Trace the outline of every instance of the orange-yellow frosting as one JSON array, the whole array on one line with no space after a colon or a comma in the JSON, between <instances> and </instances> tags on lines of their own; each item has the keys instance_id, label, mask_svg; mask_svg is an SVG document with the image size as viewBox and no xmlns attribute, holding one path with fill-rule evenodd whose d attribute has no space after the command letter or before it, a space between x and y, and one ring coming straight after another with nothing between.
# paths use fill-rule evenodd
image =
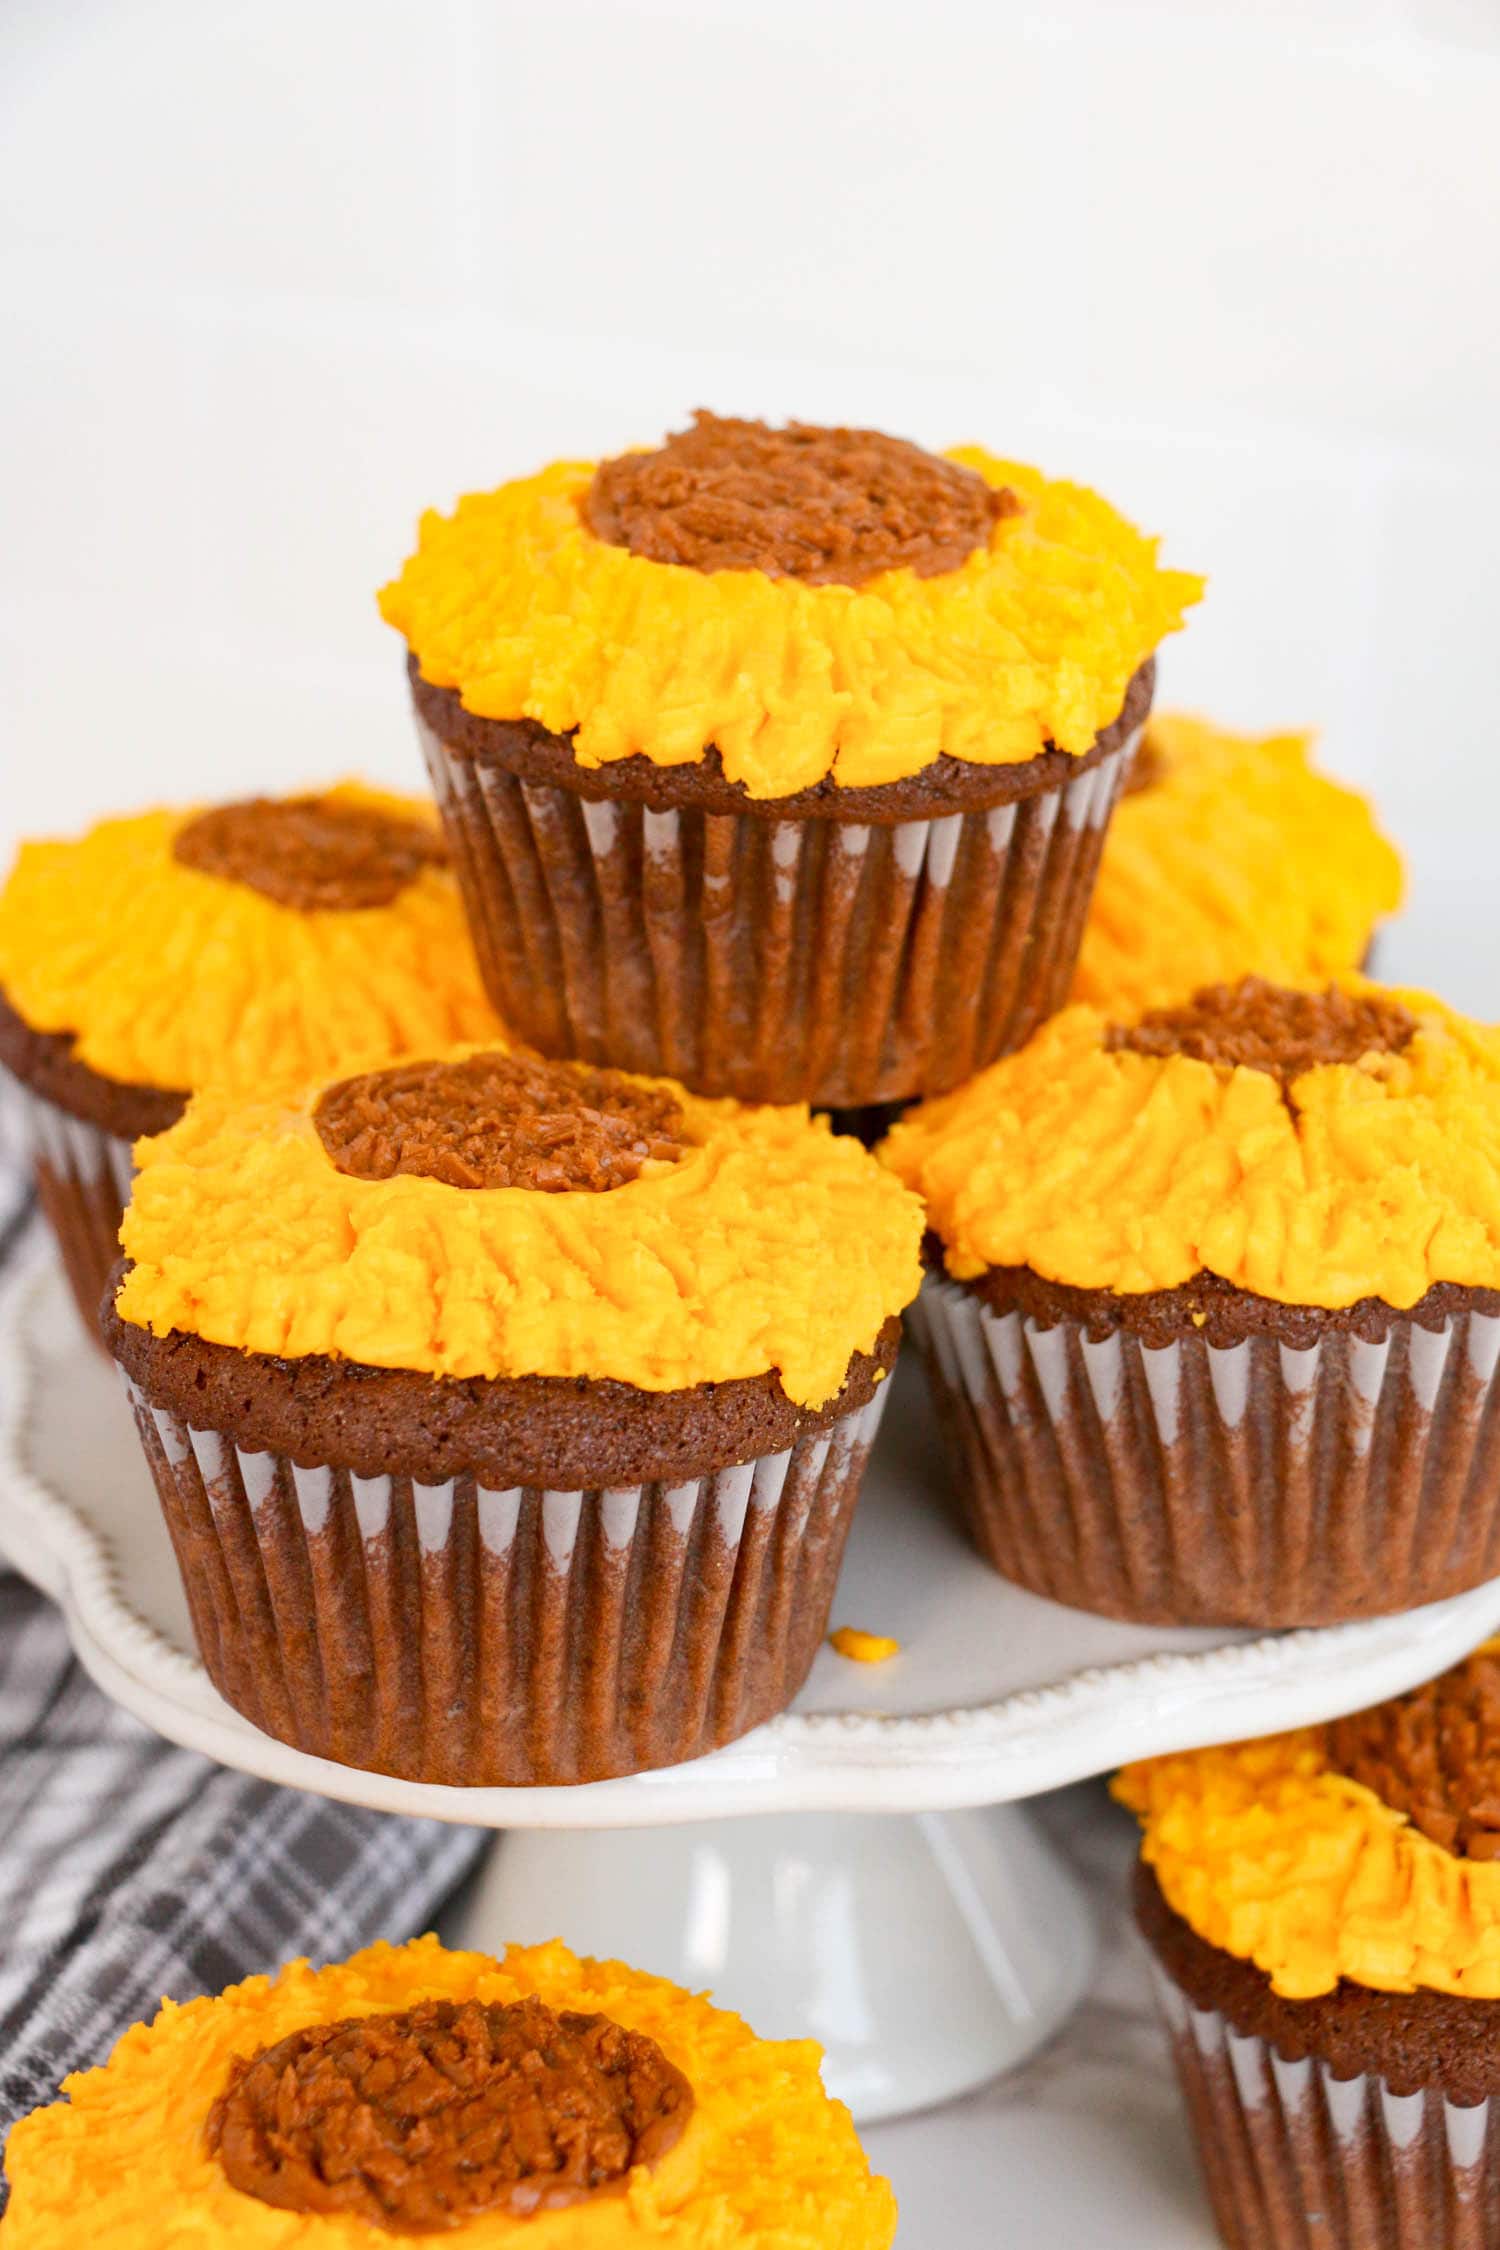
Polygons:
<instances>
[{"instance_id":1,"label":"orange-yellow frosting","mask_svg":"<svg viewBox=\"0 0 1500 2250\"><path fill-rule=\"evenodd\" d=\"M1202 591L1199 578L1159 567L1156 547L1095 493L970 447L950 455L1023 502L957 570L925 579L900 568L860 586L812 585L751 570L708 571L646 559L595 537L579 516L595 464L565 460L495 491L464 496L451 516L424 514L417 551L380 597L384 617L404 634L430 683L457 690L466 708L486 718L532 720L573 738L577 762L592 769L638 753L663 766L695 763L716 744L727 776L759 799L788 795L831 775L844 786L880 784L916 774L944 753L983 765L1026 762L1051 743L1081 754L1119 713L1129 678Z\"/></svg>"},{"instance_id":2,"label":"orange-yellow frosting","mask_svg":"<svg viewBox=\"0 0 1500 2250\"><path fill-rule=\"evenodd\" d=\"M557 2011L599 2012L654 2039L691 2082L696 2100L687 2131L656 2167L635 2169L623 2194L524 2217L488 2212L440 2236L465 2250L785 2250L887 2250L895 2235L896 2205L887 2182L872 2176L846 2110L823 2093L815 2044L758 2040L741 2020L665 1982L614 1964L578 1959L560 1944L511 1949L500 1962L478 1953L449 1952L427 1937L399 1949L379 1944L343 1964L314 1972L305 1961L180 2007L166 2001L154 2022L127 2031L106 2066L67 2079L62 2100L21 2120L10 2132L5 2163L13 2194L5 2222L6 2250L75 2250L81 2239L102 2250L377 2250L400 2239L354 2218L280 2210L234 2188L205 2145L204 2125L232 2064L310 2024L401 2011L429 1998L504 2004L533 1993Z\"/></svg>"},{"instance_id":3,"label":"orange-yellow frosting","mask_svg":"<svg viewBox=\"0 0 1500 2250\"><path fill-rule=\"evenodd\" d=\"M1318 1730L1304 1729L1263 1740L1170 1756L1129 1765L1115 1780L1115 1794L1142 1818L1144 1857L1154 1870L1167 1903L1205 1941L1264 1970L1277 1992L1296 2000L1328 1992L1343 1978L1379 1990L1428 1989L1486 1999L1500 1998L1500 1863L1459 1858L1418 1830L1367 1787L1329 1769Z\"/></svg>"},{"instance_id":4,"label":"orange-yellow frosting","mask_svg":"<svg viewBox=\"0 0 1500 2250\"><path fill-rule=\"evenodd\" d=\"M25 843L0 896L0 990L34 1031L75 1034L76 1057L107 1078L185 1090L215 1080L253 1087L268 1074L336 1075L366 1059L492 1037L500 1028L482 989L454 878L446 867L426 867L386 907L309 911L277 903L244 883L181 864L172 841L199 809L159 810L102 821L78 838ZM323 797L435 825L432 804L343 782Z\"/></svg>"},{"instance_id":5,"label":"orange-yellow frosting","mask_svg":"<svg viewBox=\"0 0 1500 2250\"><path fill-rule=\"evenodd\" d=\"M1156 715L1149 722L1141 752L1149 782L1122 800L1110 824L1073 986L1073 997L1123 1015L1184 1000L1198 987L1256 974L1275 982L1317 980L1361 966L1377 922L1400 905L1403 875L1399 855L1381 833L1365 799L1313 769L1307 735L1243 736L1185 715Z\"/></svg>"},{"instance_id":6,"label":"orange-yellow frosting","mask_svg":"<svg viewBox=\"0 0 1500 2250\"><path fill-rule=\"evenodd\" d=\"M281 1086L250 1102L216 1090L200 1093L169 1132L136 1144L139 1173L121 1237L133 1265L117 1300L121 1317L160 1332L183 1330L217 1343L289 1357L323 1354L439 1375L609 1377L655 1392L779 1371L786 1395L801 1405L822 1405L843 1386L852 1354L872 1348L884 1323L917 1294L921 1206L851 1138L837 1137L803 1108L755 1108L678 1093L688 1148L681 1159L607 1192L456 1188L425 1176L362 1180L334 1168L311 1117L321 1089Z\"/></svg>"},{"instance_id":7,"label":"orange-yellow frosting","mask_svg":"<svg viewBox=\"0 0 1500 2250\"><path fill-rule=\"evenodd\" d=\"M1056 1015L1024 1049L899 1123L881 1149L882 1160L924 1198L950 1273L962 1280L997 1266L1023 1266L1062 1284L1134 1294L1176 1287L1203 1271L1280 1302L1339 1308L1369 1296L1407 1308L1438 1281L1500 1288L1500 1030L1470 1024L1425 993L1391 993L1419 1022L1406 1050L1309 1070L1292 1081L1288 1099L1268 1072L1107 1049L1105 1015L1081 1004ZM1348 976L1348 990L1382 990Z\"/></svg>"}]
</instances>

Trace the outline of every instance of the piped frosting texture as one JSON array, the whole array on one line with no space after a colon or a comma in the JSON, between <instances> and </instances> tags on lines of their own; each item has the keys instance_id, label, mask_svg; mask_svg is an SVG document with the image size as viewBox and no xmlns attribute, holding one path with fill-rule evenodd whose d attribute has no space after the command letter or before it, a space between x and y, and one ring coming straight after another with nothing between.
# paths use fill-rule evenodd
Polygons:
<instances>
[{"instance_id":1,"label":"piped frosting texture","mask_svg":"<svg viewBox=\"0 0 1500 2250\"><path fill-rule=\"evenodd\" d=\"M519 2215L497 2208L468 2218L439 2238L470 2250L826 2250L887 2250L895 2235L896 2207L887 2183L871 2176L846 2110L823 2094L814 2044L759 2041L739 2019L664 1982L621 1966L578 1959L559 1944L511 1949L502 1960L451 1951L427 1937L398 1950L380 1944L340 1965L314 1972L304 1961L179 2008L168 2001L154 2023L127 2031L106 2066L67 2079L62 2099L15 2125L5 2155L13 2193L5 2224L7 2250L75 2250L84 2213L88 2238L109 2250L364 2250L391 2238L350 2213L279 2211L233 2185L209 2144L208 2119L234 2063L314 2025L408 2010L429 2002L509 2008L533 1996L558 2013L600 2014L655 2042L693 2088L694 2108L684 2133L656 2164L633 2169L622 2191L569 2208Z\"/></svg>"},{"instance_id":2,"label":"piped frosting texture","mask_svg":"<svg viewBox=\"0 0 1500 2250\"><path fill-rule=\"evenodd\" d=\"M1142 1819L1142 1854L1154 1870L1168 1904L1205 1941L1264 1970L1278 1994L1305 2000L1330 1991L1344 1978L1373 1989L1402 1992L1423 1988L1480 1999L1500 1999L1500 1862L1453 1852L1414 1825L1407 1812L1337 1766L1338 1729L1301 1729L1267 1739L1139 1762L1122 1770L1114 1793Z\"/></svg>"},{"instance_id":3,"label":"piped frosting texture","mask_svg":"<svg viewBox=\"0 0 1500 2250\"><path fill-rule=\"evenodd\" d=\"M950 1273L963 1280L993 1267L1026 1267L1057 1283L1129 1294L1174 1288L1204 1271L1274 1301L1336 1309L1370 1296L1404 1309L1438 1282L1500 1288L1500 1031L1471 1024L1425 993L1384 993L1417 1023L1404 1050L1311 1067L1284 1084L1270 1071L1118 1048L1100 1011L1077 1005L1054 1017L1025 1049L899 1123L880 1151L883 1161L924 1198ZM1352 994L1381 995L1382 989L1352 978L1339 981Z\"/></svg>"},{"instance_id":4,"label":"piped frosting texture","mask_svg":"<svg viewBox=\"0 0 1500 2250\"><path fill-rule=\"evenodd\" d=\"M214 1090L200 1094L170 1131L136 1145L139 1173L121 1237L132 1264L116 1303L123 1320L285 1358L321 1354L437 1375L607 1377L655 1392L775 1372L793 1403L818 1407L841 1390L850 1362L917 1293L922 1215L918 1202L859 1146L798 1109L746 1108L673 1088L681 1153L603 1191L461 1185L408 1173L366 1179L341 1172L320 1139L315 1117L323 1089L280 1087L251 1102Z\"/></svg>"},{"instance_id":5,"label":"piped frosting texture","mask_svg":"<svg viewBox=\"0 0 1500 2250\"><path fill-rule=\"evenodd\" d=\"M945 455L1020 503L995 517L982 543L956 568L928 578L902 567L853 586L658 561L596 536L583 519L596 464L569 460L422 518L417 551L380 597L384 617L404 634L426 678L484 718L533 720L572 739L578 764L594 769L637 754L665 767L697 762L716 745L727 777L758 799L789 795L825 779L862 787L914 776L943 754L984 765L1025 763L1050 745L1081 755L1119 714L1129 679L1202 591L1199 578L1159 567L1156 547L1096 494L970 447Z\"/></svg>"},{"instance_id":6,"label":"piped frosting texture","mask_svg":"<svg viewBox=\"0 0 1500 2250\"><path fill-rule=\"evenodd\" d=\"M188 1090L214 1079L252 1087L268 1074L330 1075L366 1060L491 1037L500 1029L482 989L454 878L442 857L432 805L343 783L320 794L317 805L358 815L378 862L385 904L316 909L285 903L233 875L183 863L174 848L180 835L201 826L193 811L156 810L101 822L77 839L25 843L0 896L0 989L34 1031L74 1034L77 1059L107 1077L128 1083ZM327 835L303 838L305 860L319 844L318 868L327 888ZM338 878L345 889L361 875L359 857L346 854ZM218 853L221 868L234 864L227 844L243 845L243 820ZM414 838L403 856L391 844L397 829Z\"/></svg>"},{"instance_id":7,"label":"piped frosting texture","mask_svg":"<svg viewBox=\"0 0 1500 2250\"><path fill-rule=\"evenodd\" d=\"M1401 904L1401 859L1381 833L1364 798L1312 769L1307 736L1243 736L1188 716L1162 714L1150 719L1138 758L1143 783L1120 802L1109 827L1073 986L1073 997L1122 1015L1183 1000L1197 986L1257 974L1275 980L1317 980L1360 967L1377 923Z\"/></svg>"}]
</instances>

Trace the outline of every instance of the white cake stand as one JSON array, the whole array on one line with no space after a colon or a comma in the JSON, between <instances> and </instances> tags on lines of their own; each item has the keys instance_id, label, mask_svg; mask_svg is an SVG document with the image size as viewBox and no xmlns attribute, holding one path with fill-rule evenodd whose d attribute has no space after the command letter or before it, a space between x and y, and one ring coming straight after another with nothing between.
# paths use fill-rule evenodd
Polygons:
<instances>
[{"instance_id":1,"label":"white cake stand","mask_svg":"<svg viewBox=\"0 0 1500 2250\"><path fill-rule=\"evenodd\" d=\"M169 1739L267 1779L363 1805L504 1830L448 1934L491 1950L559 1934L580 1951L618 1957L715 1993L768 2036L812 2035L826 2048L828 2083L866 2122L936 2103L1011 2066L1059 2026L1087 1984L1093 1964L1093 1925L1078 1891L1019 1801L1139 1756L1327 1719L1429 1679L1500 1626L1500 1582L1398 1618L1281 1635L1132 1628L1059 1607L1007 1585L976 1558L951 1518L919 1370L900 1370L838 1588L834 1621L896 1636L902 1653L882 1666L860 1667L825 1649L791 1711L723 1752L668 1771L585 1786L470 1790L409 1783L312 1758L261 1734L218 1697L192 1649L186 1602L123 1394L105 1360L83 1342L50 1250L38 1239L0 1292L0 1550L60 1604L80 1659L104 1691Z\"/></svg>"}]
</instances>

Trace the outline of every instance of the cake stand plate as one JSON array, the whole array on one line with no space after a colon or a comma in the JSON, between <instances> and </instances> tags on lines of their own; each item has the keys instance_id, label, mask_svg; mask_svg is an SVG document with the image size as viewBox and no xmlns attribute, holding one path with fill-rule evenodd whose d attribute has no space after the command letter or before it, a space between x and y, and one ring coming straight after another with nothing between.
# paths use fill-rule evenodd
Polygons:
<instances>
[{"instance_id":1,"label":"cake stand plate","mask_svg":"<svg viewBox=\"0 0 1500 2250\"><path fill-rule=\"evenodd\" d=\"M463 1935L486 1948L553 1935L715 1991L769 2035L803 2031L824 2041L830 2083L866 2120L935 2102L1015 2062L1061 2023L1088 1979L1093 1927L1076 1887L1015 1802L1135 1757L1328 1719L1431 1678L1500 1626L1500 1582L1398 1618L1278 1635L1130 1628L1013 1589L978 1560L951 1516L920 1370L903 1361L869 1471L838 1590L833 1620L899 1638L902 1653L880 1666L857 1666L825 1647L792 1710L734 1745L683 1767L585 1786L463 1789L410 1783L307 1756L260 1733L220 1699L194 1653L179 1576L122 1390L111 1366L81 1339L60 1273L39 1231L0 1293L0 1553L59 1602L80 1660L106 1693L167 1738L268 1780L374 1808L510 1830L466 1902Z\"/></svg>"}]
</instances>

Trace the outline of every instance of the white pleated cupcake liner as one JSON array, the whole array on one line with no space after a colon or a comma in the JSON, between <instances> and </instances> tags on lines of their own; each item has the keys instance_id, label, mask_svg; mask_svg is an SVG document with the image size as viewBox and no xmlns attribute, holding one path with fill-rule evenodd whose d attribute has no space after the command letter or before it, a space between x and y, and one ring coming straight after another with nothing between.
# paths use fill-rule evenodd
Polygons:
<instances>
[{"instance_id":1,"label":"white pleated cupcake liner","mask_svg":"<svg viewBox=\"0 0 1500 2250\"><path fill-rule=\"evenodd\" d=\"M300 1750L409 1780L478 1785L577 1783L679 1762L723 1745L783 1709L801 1687L824 1634L855 1499L889 1386L861 1408L779 1452L682 1481L590 1490L488 1489L465 1477L432 1484L240 1449L219 1433L190 1427L126 1382L176 1551L200 1651L219 1692L256 1726Z\"/></svg>"},{"instance_id":2,"label":"white pleated cupcake liner","mask_svg":"<svg viewBox=\"0 0 1500 2250\"><path fill-rule=\"evenodd\" d=\"M120 1253L118 1236L132 1180L132 1142L76 1117L33 1091L8 1072L0 1071L5 1099L7 1144L32 1171L42 1207L53 1232L79 1313L92 1339L98 1344L98 1315L109 1274Z\"/></svg>"},{"instance_id":3,"label":"white pleated cupcake liner","mask_svg":"<svg viewBox=\"0 0 1500 2250\"><path fill-rule=\"evenodd\" d=\"M1376 2075L1337 2078L1319 2058L1286 2059L1261 2037L1238 2031L1221 2012L1197 2007L1153 1956L1153 1978L1221 2236L1231 2250L1495 2250L1500 2243L1500 2104L1456 2104L1436 2086L1400 2095Z\"/></svg>"},{"instance_id":4,"label":"white pleated cupcake liner","mask_svg":"<svg viewBox=\"0 0 1500 2250\"><path fill-rule=\"evenodd\" d=\"M417 727L449 839L487 988L504 1022L545 1054L676 1077L702 1093L837 1107L864 1106L948 1089L1018 1045L1066 998L1109 819L1138 737L1081 771L1003 806L889 825L652 808L520 778L497 763L453 752L420 716Z\"/></svg>"},{"instance_id":5,"label":"white pleated cupcake liner","mask_svg":"<svg viewBox=\"0 0 1500 2250\"><path fill-rule=\"evenodd\" d=\"M928 1365L972 1531L983 1553L1003 1575L1044 1596L1105 1614L1147 1623L1297 1626L1389 1613L1459 1592L1500 1574L1500 1317L1462 1310L1430 1328L1398 1315L1380 1343L1332 1328L1308 1349L1294 1349L1268 1334L1217 1347L1198 1332L1152 1347L1120 1327L1096 1341L1078 1321L1046 1325L1018 1310L998 1311L964 1283L931 1279L908 1319Z\"/></svg>"}]
</instances>

